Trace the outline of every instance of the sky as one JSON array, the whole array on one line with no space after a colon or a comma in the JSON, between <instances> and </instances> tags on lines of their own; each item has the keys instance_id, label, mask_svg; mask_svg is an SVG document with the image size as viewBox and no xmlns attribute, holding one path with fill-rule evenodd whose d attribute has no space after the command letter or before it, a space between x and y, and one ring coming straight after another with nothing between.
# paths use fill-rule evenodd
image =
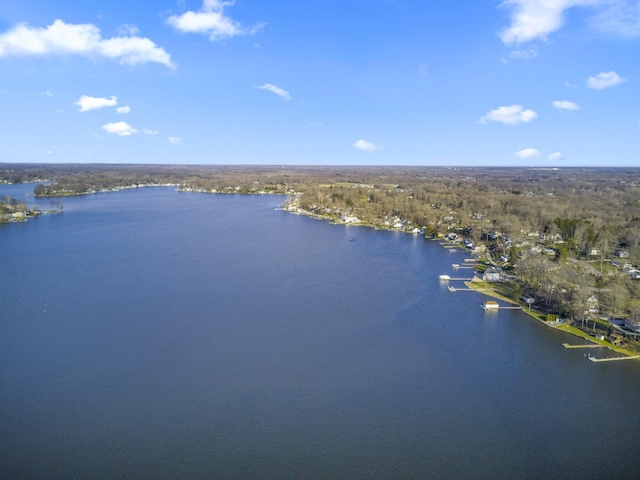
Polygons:
<instances>
[{"instance_id":1,"label":"sky","mask_svg":"<svg viewBox=\"0 0 640 480\"><path fill-rule=\"evenodd\" d=\"M640 0L303 0L153 0L0 0L0 162L323 165L523 166L640 166Z\"/></svg>"}]
</instances>

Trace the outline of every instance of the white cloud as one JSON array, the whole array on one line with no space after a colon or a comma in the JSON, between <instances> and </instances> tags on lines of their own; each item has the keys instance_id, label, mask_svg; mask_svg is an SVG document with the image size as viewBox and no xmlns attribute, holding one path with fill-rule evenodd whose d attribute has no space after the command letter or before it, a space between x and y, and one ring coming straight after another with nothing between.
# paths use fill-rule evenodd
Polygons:
<instances>
[{"instance_id":1,"label":"white cloud","mask_svg":"<svg viewBox=\"0 0 640 480\"><path fill-rule=\"evenodd\" d=\"M129 106L124 106L120 107L116 107L116 112L122 114L126 114L130 113L131 109Z\"/></svg>"},{"instance_id":2,"label":"white cloud","mask_svg":"<svg viewBox=\"0 0 640 480\"><path fill-rule=\"evenodd\" d=\"M103 129L109 133L118 135L119 136L129 136L137 132L137 130L127 123L122 121L119 122L109 123L102 126Z\"/></svg>"},{"instance_id":3,"label":"white cloud","mask_svg":"<svg viewBox=\"0 0 640 480\"><path fill-rule=\"evenodd\" d=\"M353 144L354 148L364 151L371 152L379 150L383 148L382 146L375 145L374 143L361 139L359 140L358 140Z\"/></svg>"},{"instance_id":4,"label":"white cloud","mask_svg":"<svg viewBox=\"0 0 640 480\"><path fill-rule=\"evenodd\" d=\"M490 111L482 117L480 118L479 123L485 124L489 121L493 121L502 123L506 125L515 125L521 123L528 123L537 117L537 113L532 110L526 110L520 105L513 105L509 106L502 106L496 109Z\"/></svg>"},{"instance_id":5,"label":"white cloud","mask_svg":"<svg viewBox=\"0 0 640 480\"><path fill-rule=\"evenodd\" d=\"M42 95L48 96L50 97L54 96L52 92L48 90L47 90L43 92L42 91Z\"/></svg>"},{"instance_id":6,"label":"white cloud","mask_svg":"<svg viewBox=\"0 0 640 480\"><path fill-rule=\"evenodd\" d=\"M169 143L173 144L177 144L181 142L181 138L177 137L169 137L168 139Z\"/></svg>"},{"instance_id":7,"label":"white cloud","mask_svg":"<svg viewBox=\"0 0 640 480\"><path fill-rule=\"evenodd\" d=\"M591 26L598 31L609 33L624 37L636 37L640 36L640 3L636 0L609 0L601 2L605 8L590 20Z\"/></svg>"},{"instance_id":8,"label":"white cloud","mask_svg":"<svg viewBox=\"0 0 640 480\"><path fill-rule=\"evenodd\" d=\"M271 84L266 83L263 85L256 88L267 90L285 99L286 100L290 100L291 98L289 93L285 90Z\"/></svg>"},{"instance_id":9,"label":"white cloud","mask_svg":"<svg viewBox=\"0 0 640 480\"><path fill-rule=\"evenodd\" d=\"M576 103L564 100L562 101L553 101L552 104L554 107L560 110L564 110L573 111L580 110L580 108Z\"/></svg>"},{"instance_id":10,"label":"white cloud","mask_svg":"<svg viewBox=\"0 0 640 480\"><path fill-rule=\"evenodd\" d=\"M114 37L106 39L102 38L99 28L91 24L68 24L58 19L45 28L33 28L24 23L19 24L12 29L0 35L0 57L6 56L57 55L81 55L91 57L105 57L113 59L119 59L119 63L133 65L150 62L160 63L169 67L173 66L170 55L149 39L130 35Z\"/></svg>"},{"instance_id":11,"label":"white cloud","mask_svg":"<svg viewBox=\"0 0 640 480\"><path fill-rule=\"evenodd\" d=\"M559 160L563 158L563 155L559 152L553 152L555 153L551 153L548 157L549 160Z\"/></svg>"},{"instance_id":12,"label":"white cloud","mask_svg":"<svg viewBox=\"0 0 640 480\"><path fill-rule=\"evenodd\" d=\"M508 58L520 60L531 60L538 56L538 48L534 46L530 48L514 50L508 54Z\"/></svg>"},{"instance_id":13,"label":"white cloud","mask_svg":"<svg viewBox=\"0 0 640 480\"><path fill-rule=\"evenodd\" d=\"M159 132L156 130L143 129L143 133L147 135L157 135Z\"/></svg>"},{"instance_id":14,"label":"white cloud","mask_svg":"<svg viewBox=\"0 0 640 480\"><path fill-rule=\"evenodd\" d=\"M511 9L511 25L499 35L501 39L506 45L517 45L537 39L546 41L549 34L561 28L564 23L564 12L572 7L579 6L599 5L604 0L504 0L501 5Z\"/></svg>"},{"instance_id":15,"label":"white cloud","mask_svg":"<svg viewBox=\"0 0 640 480\"><path fill-rule=\"evenodd\" d=\"M79 112L85 112L102 108L115 106L117 103L117 97L111 96L109 99L105 98L92 97L84 95L83 94L75 104L79 106Z\"/></svg>"},{"instance_id":16,"label":"white cloud","mask_svg":"<svg viewBox=\"0 0 640 480\"><path fill-rule=\"evenodd\" d=\"M135 25L129 24L122 24L118 29L118 33L123 36L133 36L138 34L139 33L139 29Z\"/></svg>"},{"instance_id":17,"label":"white cloud","mask_svg":"<svg viewBox=\"0 0 640 480\"><path fill-rule=\"evenodd\" d=\"M506 45L516 45L532 41L537 39L546 41L550 34L560 29L564 24L565 11L575 7L593 7L594 13L587 21L594 30L608 32L627 37L635 37L640 36L640 3L636 0L503 0L501 6L509 8L511 13L511 25L501 33L500 37Z\"/></svg>"},{"instance_id":18,"label":"white cloud","mask_svg":"<svg viewBox=\"0 0 640 480\"><path fill-rule=\"evenodd\" d=\"M241 35L253 34L263 27L263 23L251 28L243 28L240 23L225 15L224 11L225 7L234 5L234 1L204 0L201 10L197 12L192 11L188 11L181 15L173 15L167 19L167 23L177 30L186 33L196 33L207 34L210 40L214 41Z\"/></svg>"},{"instance_id":19,"label":"white cloud","mask_svg":"<svg viewBox=\"0 0 640 480\"><path fill-rule=\"evenodd\" d=\"M541 156L543 154L536 149L531 148L527 148L516 152L515 155L522 159L526 159L537 158Z\"/></svg>"},{"instance_id":20,"label":"white cloud","mask_svg":"<svg viewBox=\"0 0 640 480\"><path fill-rule=\"evenodd\" d=\"M594 76L589 77L587 80L587 84L590 89L600 90L616 86L627 81L627 80L621 77L614 71L608 72L602 72Z\"/></svg>"}]
</instances>

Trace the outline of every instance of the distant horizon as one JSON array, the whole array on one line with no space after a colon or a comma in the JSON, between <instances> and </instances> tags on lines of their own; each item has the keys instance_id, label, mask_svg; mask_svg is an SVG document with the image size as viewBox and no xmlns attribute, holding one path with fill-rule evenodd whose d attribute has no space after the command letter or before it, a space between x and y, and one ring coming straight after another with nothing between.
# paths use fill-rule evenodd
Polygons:
<instances>
[{"instance_id":1,"label":"distant horizon","mask_svg":"<svg viewBox=\"0 0 640 480\"><path fill-rule=\"evenodd\" d=\"M381 169L396 168L402 169L407 168L429 168L452 169L520 169L543 170L551 171L567 169L612 170L640 170L640 166L604 166L600 165L584 166L577 165L561 166L521 165L517 166L489 165L421 165L398 164L396 165L386 164L276 164L252 164L248 163L236 164L205 164L179 163L175 164L161 163L132 163L126 162L116 163L94 162L8 162L0 161L0 165L39 166L47 167L64 166L99 166L112 167L125 166L182 167L217 167L276 168L280 169L295 168L363 168Z\"/></svg>"}]
</instances>

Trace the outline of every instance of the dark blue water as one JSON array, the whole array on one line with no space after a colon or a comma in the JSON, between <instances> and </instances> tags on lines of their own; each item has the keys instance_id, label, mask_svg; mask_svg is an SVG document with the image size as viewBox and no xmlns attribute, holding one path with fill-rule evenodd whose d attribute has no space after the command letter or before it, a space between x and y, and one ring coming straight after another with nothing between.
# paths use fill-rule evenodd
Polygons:
<instances>
[{"instance_id":1,"label":"dark blue water","mask_svg":"<svg viewBox=\"0 0 640 480\"><path fill-rule=\"evenodd\" d=\"M560 344L579 340L543 326L517 311L484 312L479 305L486 299L474 292L451 293L437 279L465 258L421 237L334 225L276 210L283 197L191 194L156 188L62 199L64 213L0 227L0 479L123 478L638 478L640 467L640 362L591 363L583 350L565 350ZM0 196L10 188L15 197L33 186L0 187ZM587 351L599 357L608 353L597 349Z\"/></svg>"}]
</instances>

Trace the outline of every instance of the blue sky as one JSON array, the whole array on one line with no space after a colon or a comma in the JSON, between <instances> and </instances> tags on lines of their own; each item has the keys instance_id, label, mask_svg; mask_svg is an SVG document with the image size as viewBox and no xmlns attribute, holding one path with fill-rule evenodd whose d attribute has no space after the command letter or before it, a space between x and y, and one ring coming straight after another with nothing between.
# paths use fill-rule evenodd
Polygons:
<instances>
[{"instance_id":1,"label":"blue sky","mask_svg":"<svg viewBox=\"0 0 640 480\"><path fill-rule=\"evenodd\" d=\"M470 2L407 0L235 0L156 0L152 2L129 0L4 0L0 9L0 162L238 164L541 166L640 166L640 0L477 0Z\"/></svg>"}]
</instances>

